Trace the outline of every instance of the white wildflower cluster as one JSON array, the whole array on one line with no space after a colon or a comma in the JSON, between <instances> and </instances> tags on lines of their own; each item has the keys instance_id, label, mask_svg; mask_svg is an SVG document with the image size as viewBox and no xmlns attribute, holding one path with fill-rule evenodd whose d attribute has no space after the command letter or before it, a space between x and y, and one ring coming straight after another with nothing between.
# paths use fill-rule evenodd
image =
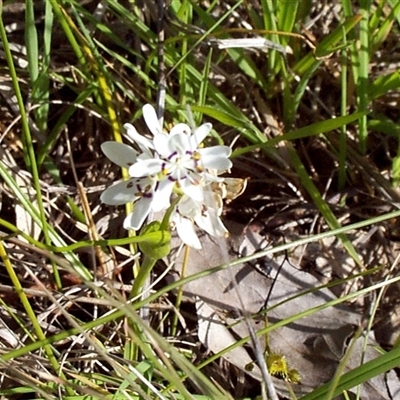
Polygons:
<instances>
[{"instance_id":1,"label":"white wildflower cluster","mask_svg":"<svg viewBox=\"0 0 400 400\"><path fill-rule=\"evenodd\" d=\"M125 124L128 136L136 143L140 151L119 142L104 142L101 147L105 155L115 164L128 169L130 179L118 183L106 189L101 196L103 203L111 205L120 205L133 202L135 210L124 219L124 228L136 230L140 228L150 212L160 212L168 209L173 199L180 198L171 214L171 220L183 242L194 248L202 248L195 230L194 224L213 236L224 236L227 231L220 218L222 210L222 201L219 191L214 189L225 179L217 175L230 169L233 163L228 159L232 150L227 146L202 147L201 144L213 127L208 122L193 130L187 124L179 123L172 128L169 133L165 133L160 125L154 108L147 103L143 108L143 116L148 128L153 136L151 140L142 135L130 124Z\"/></svg>"}]
</instances>

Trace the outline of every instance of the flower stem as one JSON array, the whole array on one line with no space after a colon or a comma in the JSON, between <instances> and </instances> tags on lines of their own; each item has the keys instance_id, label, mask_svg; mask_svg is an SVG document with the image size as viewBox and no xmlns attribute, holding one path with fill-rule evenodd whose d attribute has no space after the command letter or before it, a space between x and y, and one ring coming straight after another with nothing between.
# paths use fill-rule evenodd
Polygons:
<instances>
[{"instance_id":1,"label":"flower stem","mask_svg":"<svg viewBox=\"0 0 400 400\"><path fill-rule=\"evenodd\" d=\"M134 298L140 295L141 290L144 285L146 280L151 272L157 260L147 255L145 255L139 271L137 276L134 281L132 289L130 295L130 299Z\"/></svg>"}]
</instances>

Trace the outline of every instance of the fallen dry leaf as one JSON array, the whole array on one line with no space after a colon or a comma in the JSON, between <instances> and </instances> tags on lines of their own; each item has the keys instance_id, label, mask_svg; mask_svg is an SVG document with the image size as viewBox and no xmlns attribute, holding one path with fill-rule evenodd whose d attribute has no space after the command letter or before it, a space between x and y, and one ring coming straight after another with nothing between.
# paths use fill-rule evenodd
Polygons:
<instances>
[{"instance_id":1,"label":"fallen dry leaf","mask_svg":"<svg viewBox=\"0 0 400 400\"><path fill-rule=\"evenodd\" d=\"M270 325L336 299L335 295L326 288L315 290L321 284L310 274L301 270L281 256L269 261L268 266L271 270L272 278L282 263L282 267L270 294L270 289L274 279L263 276L248 264L229 267L191 282L184 286L184 295L193 302L197 297L199 325L199 338L206 347L216 354L235 342L234 336L245 337L249 336L248 329L241 316L256 314L263 307L268 296L268 321ZM361 316L342 303L298 319L291 323L273 330L268 336L270 352L284 356L288 364L288 368L298 370L302 383L291 385L297 395L305 394L327 382L332 378L356 329L361 324ZM247 255L253 253L258 247L262 240L261 236L249 230L243 235L239 226L232 224L233 231L230 240L212 238L206 235L201 238L203 249L198 251L191 249L186 272L187 276L224 264L237 257L230 247L239 241L246 240ZM383 377L377 377L362 388L363 399L390 399ZM249 355L245 350L236 350L223 356L228 360L254 377L261 380L258 368L248 371ZM174 262L174 269L180 273L182 265L182 257L176 257L173 250L168 258L168 263ZM358 346L351 357L351 368L359 365L363 350ZM275 379L278 391L287 396L286 382ZM252 322L256 330L264 328L264 320L257 315ZM363 359L366 361L379 355L370 345L368 355ZM311 291L304 295L296 297L300 292Z\"/></svg>"}]
</instances>

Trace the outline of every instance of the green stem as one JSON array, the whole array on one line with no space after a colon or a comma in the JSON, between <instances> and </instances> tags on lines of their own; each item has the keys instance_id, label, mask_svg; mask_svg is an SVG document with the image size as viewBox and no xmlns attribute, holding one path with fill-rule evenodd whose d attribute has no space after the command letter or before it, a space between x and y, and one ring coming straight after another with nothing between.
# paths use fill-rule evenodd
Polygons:
<instances>
[{"instance_id":1,"label":"green stem","mask_svg":"<svg viewBox=\"0 0 400 400\"><path fill-rule=\"evenodd\" d=\"M341 192L344 189L346 181L346 139L347 135L346 130L346 124L343 124L340 128L339 151L339 159L338 182L338 188ZM348 56L347 48L346 47L342 49L341 60L341 116L345 116L347 112L347 104L348 88L347 86L348 72L347 68ZM343 31L343 43L346 44L347 43L347 39L345 31Z\"/></svg>"},{"instance_id":2,"label":"green stem","mask_svg":"<svg viewBox=\"0 0 400 400\"><path fill-rule=\"evenodd\" d=\"M165 239L165 235L170 233L165 231L150 232L139 236L116 239L86 240L81 241L65 246L56 246L43 244L25 233L7 221L0 218L0 224L14 233L12 235L0 236L0 240L3 241L14 236L19 235L25 239L31 244L42 250L50 251L56 253L62 253L73 252L81 248L97 246L105 247L110 246L121 246L134 243L140 243L147 242L156 245L162 243Z\"/></svg>"},{"instance_id":3,"label":"green stem","mask_svg":"<svg viewBox=\"0 0 400 400\"><path fill-rule=\"evenodd\" d=\"M16 291L23 306L28 318L31 322L35 333L39 341L44 341L47 339L35 314L20 282L11 263L5 248L0 240L0 257ZM62 370L53 352L51 344L44 344L43 346L50 364L59 376L66 381L68 381ZM75 393L70 387L66 386L66 391L69 396L73 396Z\"/></svg>"},{"instance_id":4,"label":"green stem","mask_svg":"<svg viewBox=\"0 0 400 400\"><path fill-rule=\"evenodd\" d=\"M36 198L40 221L41 228L43 231L45 243L50 246L51 241L42 198L38 167L35 151L29 126L27 114L25 108L24 100L20 89L19 82L8 40L7 34L1 16L0 18L0 37L3 44L4 51L13 85L21 117L21 123L23 135L24 155L26 165L32 174L33 185L36 193ZM60 275L55 265L53 265L53 275L57 288L61 289L62 287Z\"/></svg>"},{"instance_id":5,"label":"green stem","mask_svg":"<svg viewBox=\"0 0 400 400\"><path fill-rule=\"evenodd\" d=\"M142 287L144 286L146 280L150 274L157 260L153 258L146 255L145 256L138 274L134 281L132 289L130 295L130 299L134 298L140 295Z\"/></svg>"}]
</instances>

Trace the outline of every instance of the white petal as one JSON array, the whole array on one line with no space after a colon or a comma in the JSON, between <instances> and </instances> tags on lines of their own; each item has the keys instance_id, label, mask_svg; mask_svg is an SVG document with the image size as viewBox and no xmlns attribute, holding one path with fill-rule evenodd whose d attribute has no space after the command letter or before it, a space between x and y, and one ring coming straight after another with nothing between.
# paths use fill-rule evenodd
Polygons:
<instances>
[{"instance_id":1,"label":"white petal","mask_svg":"<svg viewBox=\"0 0 400 400\"><path fill-rule=\"evenodd\" d=\"M186 153L191 151L189 137L184 134L180 133L178 133L173 136L171 136L168 145L171 152L178 152L179 156L184 156Z\"/></svg>"},{"instance_id":2,"label":"white petal","mask_svg":"<svg viewBox=\"0 0 400 400\"><path fill-rule=\"evenodd\" d=\"M193 222L189 218L185 218L178 215L178 221L176 221L176 226L177 232L182 241L189 246L198 249L202 248L201 244L197 236Z\"/></svg>"},{"instance_id":3,"label":"white petal","mask_svg":"<svg viewBox=\"0 0 400 400\"><path fill-rule=\"evenodd\" d=\"M113 141L108 141L101 144L101 148L103 152L109 160L110 159L114 163L121 167L128 168L136 162L137 154L136 150L129 146L125 144Z\"/></svg>"},{"instance_id":4,"label":"white petal","mask_svg":"<svg viewBox=\"0 0 400 400\"><path fill-rule=\"evenodd\" d=\"M155 151L161 156L165 158L168 158L172 151L170 150L169 145L169 137L166 133L162 133L154 136L153 143L154 143Z\"/></svg>"},{"instance_id":5,"label":"white petal","mask_svg":"<svg viewBox=\"0 0 400 400\"><path fill-rule=\"evenodd\" d=\"M193 199L197 201L202 202L204 198L203 188L201 184L194 184L187 178L185 179L180 179L179 183L183 192L188 196Z\"/></svg>"},{"instance_id":6,"label":"white petal","mask_svg":"<svg viewBox=\"0 0 400 400\"><path fill-rule=\"evenodd\" d=\"M208 155L212 155L222 157L228 157L231 155L232 151L230 147L229 146L221 145L216 145L218 146L206 147L198 150L202 156Z\"/></svg>"},{"instance_id":7,"label":"white petal","mask_svg":"<svg viewBox=\"0 0 400 400\"><path fill-rule=\"evenodd\" d=\"M203 171L201 174L202 174L203 181L210 182L223 182L224 180L224 178L222 177L218 177L209 173Z\"/></svg>"},{"instance_id":8,"label":"white petal","mask_svg":"<svg viewBox=\"0 0 400 400\"><path fill-rule=\"evenodd\" d=\"M129 175L132 177L143 177L157 174L161 172L165 162L160 159L155 159L151 158L153 159L139 160L129 168Z\"/></svg>"},{"instance_id":9,"label":"white petal","mask_svg":"<svg viewBox=\"0 0 400 400\"><path fill-rule=\"evenodd\" d=\"M212 128L212 124L210 123L206 123L199 126L201 127L196 128L191 139L192 145L192 149L194 149L198 147L208 135L210 132Z\"/></svg>"},{"instance_id":10,"label":"white petal","mask_svg":"<svg viewBox=\"0 0 400 400\"><path fill-rule=\"evenodd\" d=\"M178 210L180 215L188 217L194 217L196 214L201 212L201 207L200 203L197 202L192 199L188 196L187 195L183 195L180 200L177 207Z\"/></svg>"},{"instance_id":11,"label":"white petal","mask_svg":"<svg viewBox=\"0 0 400 400\"><path fill-rule=\"evenodd\" d=\"M202 164L205 169L210 169L227 170L232 167L232 162L227 158L231 153L231 149L227 146L215 146L207 148L201 149L198 150L200 154Z\"/></svg>"},{"instance_id":12,"label":"white petal","mask_svg":"<svg viewBox=\"0 0 400 400\"><path fill-rule=\"evenodd\" d=\"M155 110L153 106L149 104L145 104L142 109L143 113L143 117L149 130L154 136L160 133L162 133L162 127L161 127Z\"/></svg>"},{"instance_id":13,"label":"white petal","mask_svg":"<svg viewBox=\"0 0 400 400\"><path fill-rule=\"evenodd\" d=\"M167 178L161 181L160 181L158 186L154 194L153 202L152 204L152 208L154 212L158 212L167 209L170 205L170 199L173 188L175 183Z\"/></svg>"},{"instance_id":14,"label":"white petal","mask_svg":"<svg viewBox=\"0 0 400 400\"><path fill-rule=\"evenodd\" d=\"M130 179L125 181L118 183L108 188L101 194L100 198L103 203L110 205L120 205L135 201L137 198L137 188L135 183L136 179Z\"/></svg>"},{"instance_id":15,"label":"white petal","mask_svg":"<svg viewBox=\"0 0 400 400\"><path fill-rule=\"evenodd\" d=\"M125 229L132 230L139 230L142 225L144 221L149 214L152 202L152 198L142 197L135 203L133 212L128 215L125 219L123 225Z\"/></svg>"},{"instance_id":16,"label":"white petal","mask_svg":"<svg viewBox=\"0 0 400 400\"><path fill-rule=\"evenodd\" d=\"M191 133L191 129L190 128L187 124L183 123L178 123L177 125L173 126L174 127L170 130L169 135L172 136L178 134L182 134L188 137Z\"/></svg>"},{"instance_id":17,"label":"white petal","mask_svg":"<svg viewBox=\"0 0 400 400\"><path fill-rule=\"evenodd\" d=\"M211 235L217 237L221 237L225 236L228 232L221 220L218 216L217 211L209 207L205 213L199 214L195 217L195 221L197 225Z\"/></svg>"},{"instance_id":18,"label":"white petal","mask_svg":"<svg viewBox=\"0 0 400 400\"><path fill-rule=\"evenodd\" d=\"M154 146L151 140L150 140L144 136L138 133L136 129L132 124L128 123L127 122L124 126L124 127L127 131L128 136L134 141L138 144L141 150L146 153L150 153L149 149L154 149Z\"/></svg>"}]
</instances>

